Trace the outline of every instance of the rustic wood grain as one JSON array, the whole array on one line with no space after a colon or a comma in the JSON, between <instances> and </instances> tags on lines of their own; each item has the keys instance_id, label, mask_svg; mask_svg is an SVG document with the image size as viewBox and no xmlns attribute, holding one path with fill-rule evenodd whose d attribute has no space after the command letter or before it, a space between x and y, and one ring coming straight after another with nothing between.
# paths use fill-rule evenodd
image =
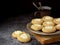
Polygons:
<instances>
[{"instance_id":1,"label":"rustic wood grain","mask_svg":"<svg viewBox=\"0 0 60 45\"><path fill-rule=\"evenodd\" d=\"M35 34L31 32L32 35L43 45L44 45L52 43L59 41L60 41L60 33L59 35L49 36L44 36Z\"/></svg>"}]
</instances>

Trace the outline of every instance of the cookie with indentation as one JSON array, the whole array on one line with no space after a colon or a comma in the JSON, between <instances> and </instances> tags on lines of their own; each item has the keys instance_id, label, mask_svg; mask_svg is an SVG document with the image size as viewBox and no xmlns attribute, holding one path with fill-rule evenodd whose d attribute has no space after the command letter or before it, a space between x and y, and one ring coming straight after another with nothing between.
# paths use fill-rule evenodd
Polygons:
<instances>
[{"instance_id":1,"label":"cookie with indentation","mask_svg":"<svg viewBox=\"0 0 60 45\"><path fill-rule=\"evenodd\" d=\"M53 21L53 17L49 16L45 16L41 18L43 19L41 20L46 21Z\"/></svg>"},{"instance_id":2,"label":"cookie with indentation","mask_svg":"<svg viewBox=\"0 0 60 45\"><path fill-rule=\"evenodd\" d=\"M60 24L60 18L55 18L54 21L55 24Z\"/></svg>"},{"instance_id":3,"label":"cookie with indentation","mask_svg":"<svg viewBox=\"0 0 60 45\"><path fill-rule=\"evenodd\" d=\"M20 35L17 37L17 39L18 41L23 42L25 43L30 41L31 39L30 35L28 33L24 33Z\"/></svg>"},{"instance_id":4,"label":"cookie with indentation","mask_svg":"<svg viewBox=\"0 0 60 45\"><path fill-rule=\"evenodd\" d=\"M43 20L39 18L35 18L37 19L32 19L31 23L34 24L42 24L43 22Z\"/></svg>"},{"instance_id":5,"label":"cookie with indentation","mask_svg":"<svg viewBox=\"0 0 60 45\"><path fill-rule=\"evenodd\" d=\"M42 28L42 31L46 33L51 33L56 31L56 28L53 26L46 26Z\"/></svg>"},{"instance_id":6,"label":"cookie with indentation","mask_svg":"<svg viewBox=\"0 0 60 45\"><path fill-rule=\"evenodd\" d=\"M45 21L47 22L43 22L43 26L54 26L56 24L54 22L50 21Z\"/></svg>"},{"instance_id":7,"label":"cookie with indentation","mask_svg":"<svg viewBox=\"0 0 60 45\"><path fill-rule=\"evenodd\" d=\"M14 38L18 38L16 37L24 32L21 31L14 31L12 34L13 39Z\"/></svg>"},{"instance_id":8,"label":"cookie with indentation","mask_svg":"<svg viewBox=\"0 0 60 45\"><path fill-rule=\"evenodd\" d=\"M60 24L58 24L55 26L57 30L60 30Z\"/></svg>"},{"instance_id":9,"label":"cookie with indentation","mask_svg":"<svg viewBox=\"0 0 60 45\"><path fill-rule=\"evenodd\" d=\"M40 30L44 27L42 25L38 24L33 24L32 26L31 24L31 29L35 30L36 31Z\"/></svg>"}]
</instances>

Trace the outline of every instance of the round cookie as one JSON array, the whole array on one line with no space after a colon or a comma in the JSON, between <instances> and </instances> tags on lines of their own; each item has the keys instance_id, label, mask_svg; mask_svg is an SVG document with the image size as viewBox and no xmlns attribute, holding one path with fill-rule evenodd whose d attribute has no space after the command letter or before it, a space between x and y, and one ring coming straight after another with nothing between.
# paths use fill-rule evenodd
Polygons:
<instances>
[{"instance_id":1,"label":"round cookie","mask_svg":"<svg viewBox=\"0 0 60 45\"><path fill-rule=\"evenodd\" d=\"M54 21L55 24L60 24L60 18L55 18Z\"/></svg>"},{"instance_id":2,"label":"round cookie","mask_svg":"<svg viewBox=\"0 0 60 45\"><path fill-rule=\"evenodd\" d=\"M31 29L32 29L36 31L41 30L43 26L38 24L33 24L32 26L31 24Z\"/></svg>"},{"instance_id":3,"label":"round cookie","mask_svg":"<svg viewBox=\"0 0 60 45\"><path fill-rule=\"evenodd\" d=\"M49 16L45 16L41 18L43 19L41 20L46 21L53 21L53 17Z\"/></svg>"},{"instance_id":4,"label":"round cookie","mask_svg":"<svg viewBox=\"0 0 60 45\"><path fill-rule=\"evenodd\" d=\"M55 26L57 30L60 30L60 24L58 24Z\"/></svg>"},{"instance_id":5,"label":"round cookie","mask_svg":"<svg viewBox=\"0 0 60 45\"><path fill-rule=\"evenodd\" d=\"M30 41L31 39L30 35L26 33L22 33L24 34L19 35L17 38L18 41L23 42L25 43Z\"/></svg>"},{"instance_id":6,"label":"round cookie","mask_svg":"<svg viewBox=\"0 0 60 45\"><path fill-rule=\"evenodd\" d=\"M45 21L47 22L43 22L43 26L54 26L55 25L54 22L50 21Z\"/></svg>"},{"instance_id":7,"label":"round cookie","mask_svg":"<svg viewBox=\"0 0 60 45\"><path fill-rule=\"evenodd\" d=\"M53 26L46 26L42 28L42 31L46 33L51 33L56 31L56 28Z\"/></svg>"},{"instance_id":8,"label":"round cookie","mask_svg":"<svg viewBox=\"0 0 60 45\"><path fill-rule=\"evenodd\" d=\"M22 34L22 31L14 31L12 34L13 39L14 38L17 38L18 35Z\"/></svg>"},{"instance_id":9,"label":"round cookie","mask_svg":"<svg viewBox=\"0 0 60 45\"><path fill-rule=\"evenodd\" d=\"M39 18L35 18L37 19L32 19L31 23L34 24L42 24L43 22L43 20Z\"/></svg>"}]
</instances>

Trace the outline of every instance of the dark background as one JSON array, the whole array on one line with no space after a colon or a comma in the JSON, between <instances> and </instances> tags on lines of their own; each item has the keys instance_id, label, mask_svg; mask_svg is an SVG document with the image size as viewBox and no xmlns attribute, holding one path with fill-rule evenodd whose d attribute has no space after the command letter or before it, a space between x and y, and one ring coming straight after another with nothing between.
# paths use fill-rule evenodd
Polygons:
<instances>
[{"instance_id":1,"label":"dark background","mask_svg":"<svg viewBox=\"0 0 60 45\"><path fill-rule=\"evenodd\" d=\"M58 0L23 0L17 1L13 1L9 0L11 1L0 1L1 2L0 7L1 11L0 9L0 20L3 21L1 20L5 21L4 20L9 18L18 16L22 14L30 14L35 12L36 11L38 10L33 6L33 4L31 3L35 2L37 4L39 2L43 3L42 4L42 6L48 6L52 7L52 12L51 10L52 14L50 14L54 17L60 17L60 1Z\"/></svg>"},{"instance_id":2,"label":"dark background","mask_svg":"<svg viewBox=\"0 0 60 45\"><path fill-rule=\"evenodd\" d=\"M60 4L59 6L60 2L59 0L27 0L29 1L25 0L23 0L18 2L17 3L17 14L22 14L27 13L25 14L30 13L31 13L37 10L33 5L32 2L35 2L36 4L40 1L41 2L43 6L51 6L52 8L52 15L55 15L53 16L57 15L57 18L59 16L60 12Z\"/></svg>"}]
</instances>

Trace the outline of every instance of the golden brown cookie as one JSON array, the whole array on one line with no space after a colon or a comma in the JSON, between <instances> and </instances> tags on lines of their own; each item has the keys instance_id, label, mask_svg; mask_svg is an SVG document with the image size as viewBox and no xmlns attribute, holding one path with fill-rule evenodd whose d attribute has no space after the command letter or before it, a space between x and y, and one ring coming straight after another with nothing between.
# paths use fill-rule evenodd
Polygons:
<instances>
[{"instance_id":1,"label":"golden brown cookie","mask_svg":"<svg viewBox=\"0 0 60 45\"><path fill-rule=\"evenodd\" d=\"M18 35L22 34L22 31L14 31L12 34L13 39L14 38L17 38Z\"/></svg>"},{"instance_id":2,"label":"golden brown cookie","mask_svg":"<svg viewBox=\"0 0 60 45\"><path fill-rule=\"evenodd\" d=\"M36 31L41 30L43 26L39 24L33 24L32 26L31 24L31 29L32 29Z\"/></svg>"},{"instance_id":3,"label":"golden brown cookie","mask_svg":"<svg viewBox=\"0 0 60 45\"><path fill-rule=\"evenodd\" d=\"M23 42L25 43L30 41L31 39L30 35L26 33L22 33L24 34L19 35L17 38L18 41Z\"/></svg>"},{"instance_id":4,"label":"golden brown cookie","mask_svg":"<svg viewBox=\"0 0 60 45\"><path fill-rule=\"evenodd\" d=\"M35 18L37 19L32 19L31 23L34 24L42 24L43 22L43 20L39 18Z\"/></svg>"},{"instance_id":5,"label":"golden brown cookie","mask_svg":"<svg viewBox=\"0 0 60 45\"><path fill-rule=\"evenodd\" d=\"M42 28L42 31L46 33L51 33L56 31L56 28L53 26L46 26Z\"/></svg>"},{"instance_id":6,"label":"golden brown cookie","mask_svg":"<svg viewBox=\"0 0 60 45\"><path fill-rule=\"evenodd\" d=\"M43 22L43 26L54 26L55 25L54 22L50 21L45 21L47 22Z\"/></svg>"},{"instance_id":7,"label":"golden brown cookie","mask_svg":"<svg viewBox=\"0 0 60 45\"><path fill-rule=\"evenodd\" d=\"M55 18L54 21L55 24L60 24L60 18Z\"/></svg>"},{"instance_id":8,"label":"golden brown cookie","mask_svg":"<svg viewBox=\"0 0 60 45\"><path fill-rule=\"evenodd\" d=\"M45 16L41 18L43 19L41 20L46 21L53 21L53 17L49 16Z\"/></svg>"},{"instance_id":9,"label":"golden brown cookie","mask_svg":"<svg viewBox=\"0 0 60 45\"><path fill-rule=\"evenodd\" d=\"M60 24L58 24L55 26L57 30L60 30Z\"/></svg>"}]
</instances>

